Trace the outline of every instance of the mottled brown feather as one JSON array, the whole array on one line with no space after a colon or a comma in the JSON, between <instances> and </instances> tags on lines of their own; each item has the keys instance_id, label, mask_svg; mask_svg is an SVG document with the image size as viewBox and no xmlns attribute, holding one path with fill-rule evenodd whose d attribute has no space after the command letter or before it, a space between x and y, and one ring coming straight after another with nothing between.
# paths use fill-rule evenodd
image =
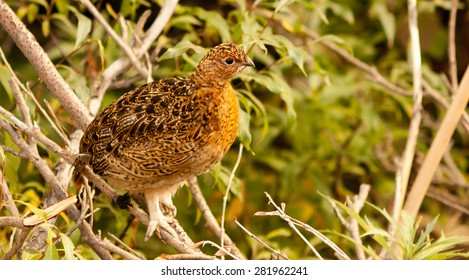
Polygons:
<instances>
[{"instance_id":1,"label":"mottled brown feather","mask_svg":"<svg viewBox=\"0 0 469 280\"><path fill-rule=\"evenodd\" d=\"M188 77L165 78L139 87L123 95L99 113L86 130L80 142L80 154L90 155L88 163L96 173L107 179L113 187L131 192L144 192L148 190L166 190L177 187L191 176L198 175L206 171L220 160L235 140L238 127L238 104L229 80L241 71L247 66L253 66L252 62L241 48L231 43L224 43L214 48L205 55L192 75ZM79 173L81 163L78 159L75 165Z\"/></svg>"}]
</instances>

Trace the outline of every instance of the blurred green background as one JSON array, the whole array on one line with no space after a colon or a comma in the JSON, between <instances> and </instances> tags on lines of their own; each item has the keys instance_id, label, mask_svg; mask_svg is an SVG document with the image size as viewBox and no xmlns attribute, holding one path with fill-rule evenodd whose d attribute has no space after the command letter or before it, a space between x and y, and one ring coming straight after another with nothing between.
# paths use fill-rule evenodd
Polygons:
<instances>
[{"instance_id":1,"label":"blurred green background","mask_svg":"<svg viewBox=\"0 0 469 280\"><path fill-rule=\"evenodd\" d=\"M278 204L285 202L287 214L324 232L352 258L356 258L353 242L340 235L347 232L322 194L343 202L349 196L356 194L363 183L371 184L371 191L367 201L391 213L394 196L396 164L404 149L412 110L412 99L380 86L370 76L329 49L323 42L333 43L352 56L377 69L384 77L407 92L412 93L412 75L408 61L409 38L408 33L407 2L402 0L342 1L315 0L275 1L228 0L224 1L181 1L171 20L153 46L151 55L154 79L178 75L189 75L205 50L221 42L232 41L242 45L256 64L256 70L248 70L232 81L238 95L241 112L239 137L221 164L209 173L200 177L199 182L210 207L217 218L221 217L223 197L231 170L236 162L240 142L245 147L231 192L226 214L226 231L248 259L270 259L272 254L247 235L234 222L235 218L257 236L294 259L309 259L315 256L296 233L279 217L253 217L257 211L272 211L264 192L269 193ZM66 80L84 103L89 99L91 82L110 64L124 54L84 7L74 1L63 0L49 1L6 1L34 34ZM448 88L448 24L451 1L418 1L419 21L424 80L448 101L451 94ZM143 243L145 228L126 211L119 208L99 193L95 199L94 231L100 230L104 237L109 231L150 259L164 253L175 253L174 249L155 239ZM5 153L6 164L2 169L14 198L41 208L45 190L49 188L31 163ZM31 65L16 47L4 30L0 28L0 44L9 62L21 80L28 83L38 100L47 99L58 118L68 132L73 131L75 124L58 102L50 96ZM163 1L124 0L120 1L93 1L103 16L120 35L123 31L117 17L122 14L129 26L125 35L131 38L133 28L145 10L152 10L146 28L157 15ZM469 235L466 215L439 200L427 197L421 210L423 225L439 215L434 233L437 238L442 230L448 235ZM207 230L187 188L181 188L173 200L178 209L177 219L195 242L208 239L216 241L217 237ZM425 97L423 117L411 181L431 143L445 110L433 100ZM461 77L469 60L469 22L468 2L461 1L456 23L458 72ZM431 190L450 195L457 205L467 205L467 183L457 183L444 162L435 177ZM454 136L450 155L466 179L469 169L468 133L459 127ZM130 70L115 83L103 101L103 107L127 91L143 83L135 70ZM4 65L0 64L0 105L19 115L7 80L10 75ZM29 99L32 116L47 136L64 145ZM71 235L76 254L88 259L96 256L80 239L79 230ZM386 230L388 221L372 207L365 206L363 213L376 225ZM335 258L333 251L309 233L304 234L325 258ZM56 225L59 232L65 232L74 224L62 213ZM5 249L12 233L12 228L0 228L0 244ZM60 158L45 149L40 151L52 168ZM0 131L0 144L16 149L5 131ZM368 237L364 237L365 244L378 251L381 247ZM217 249L206 247L205 252L213 254ZM41 254L31 253L31 258L42 258ZM28 211L25 206L17 204L22 212ZM9 215L4 207L0 215ZM77 192L72 184L69 193Z\"/></svg>"}]
</instances>

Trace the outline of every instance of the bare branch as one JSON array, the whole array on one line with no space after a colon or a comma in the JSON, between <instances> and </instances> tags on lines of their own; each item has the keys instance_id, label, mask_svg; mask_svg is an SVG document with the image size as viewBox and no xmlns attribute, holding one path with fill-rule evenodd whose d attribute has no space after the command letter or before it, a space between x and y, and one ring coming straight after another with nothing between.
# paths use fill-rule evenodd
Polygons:
<instances>
[{"instance_id":1,"label":"bare branch","mask_svg":"<svg viewBox=\"0 0 469 280\"><path fill-rule=\"evenodd\" d=\"M192 194L195 202L197 206L201 211L202 215L206 222L206 227L213 232L216 236L220 236L221 232L222 232L220 227L216 219L211 211L209 206L204 198L199 186L198 185L196 177L193 177L188 180L189 187ZM246 259L241 253L237 247L233 242L229 236L225 232L224 241L224 247L229 247L231 251L237 258L242 259Z\"/></svg>"},{"instance_id":2,"label":"bare branch","mask_svg":"<svg viewBox=\"0 0 469 280\"><path fill-rule=\"evenodd\" d=\"M14 11L2 0L0 0L0 23L33 66L38 74L47 86L51 94L60 101L62 105L78 124L81 129L85 129L87 124L91 122L91 116L86 108L74 93L70 87L60 75L52 62L33 35L16 15Z\"/></svg>"},{"instance_id":3,"label":"bare branch","mask_svg":"<svg viewBox=\"0 0 469 280\"><path fill-rule=\"evenodd\" d=\"M247 229L240 223L236 220L235 219L235 223L252 238L259 242L262 245L267 249L280 258L284 259L285 260L289 260L288 256L285 254L279 251L274 249L258 237L252 233Z\"/></svg>"},{"instance_id":4,"label":"bare branch","mask_svg":"<svg viewBox=\"0 0 469 280\"><path fill-rule=\"evenodd\" d=\"M100 241L100 246L107 250L111 252L119 255L125 259L128 260L144 260L138 256L136 256L111 243L108 239L104 238L106 239Z\"/></svg>"},{"instance_id":5,"label":"bare branch","mask_svg":"<svg viewBox=\"0 0 469 280\"><path fill-rule=\"evenodd\" d=\"M0 217L0 227L10 226L15 227L21 229L25 227L25 226L23 223L22 218L16 217Z\"/></svg>"},{"instance_id":6,"label":"bare branch","mask_svg":"<svg viewBox=\"0 0 469 280\"><path fill-rule=\"evenodd\" d=\"M217 255L222 255L220 256L228 255L234 259L236 260L240 260L238 258L229 251L226 248L222 247L216 243L208 240L204 240L206 241L200 241L194 244L193 247L196 248L200 246L202 246L202 247L208 244L218 249Z\"/></svg>"},{"instance_id":7,"label":"bare branch","mask_svg":"<svg viewBox=\"0 0 469 280\"><path fill-rule=\"evenodd\" d=\"M69 207L77 202L77 200L76 196L71 196L43 210L46 217L46 221L56 216ZM44 222L44 218L37 215L33 215L28 217L24 218L23 223L26 226L34 226L36 225Z\"/></svg>"},{"instance_id":8,"label":"bare branch","mask_svg":"<svg viewBox=\"0 0 469 280\"><path fill-rule=\"evenodd\" d=\"M94 5L88 0L79 0L90 12L103 27L106 31L122 49L132 64L143 78L148 76L148 69L145 68L140 61L126 41L123 40L113 29L106 21L101 15Z\"/></svg>"},{"instance_id":9,"label":"bare branch","mask_svg":"<svg viewBox=\"0 0 469 280\"><path fill-rule=\"evenodd\" d=\"M396 85L389 81L383 76L379 72L375 67L371 66L355 57L351 55L346 51L332 42L326 40L322 40L320 36L315 32L304 26L303 25L303 30L306 35L317 41L322 45L326 47L334 52L343 58L350 63L356 66L363 71L369 74L374 81L378 84L389 90L397 93L400 95L409 97L413 95L408 91Z\"/></svg>"},{"instance_id":10,"label":"bare branch","mask_svg":"<svg viewBox=\"0 0 469 280\"><path fill-rule=\"evenodd\" d=\"M417 4L416 0L408 0L409 26L411 45L411 56L413 79L413 110L407 139L405 148L400 165L400 181L401 195L399 196L400 200L396 204L397 208L394 209L394 219L399 220L400 216L400 211L404 202L404 195L406 192L416 148L419 132L420 125L422 118L422 67L420 46L419 33L417 19Z\"/></svg>"},{"instance_id":11,"label":"bare branch","mask_svg":"<svg viewBox=\"0 0 469 280\"><path fill-rule=\"evenodd\" d=\"M32 227L26 227L22 229L20 235L18 239L13 245L10 249L10 250L5 253L2 257L1 259L4 260L8 260L12 259L14 255L18 253L18 252L22 247L22 246L26 239L29 233L32 229Z\"/></svg>"},{"instance_id":12,"label":"bare branch","mask_svg":"<svg viewBox=\"0 0 469 280\"><path fill-rule=\"evenodd\" d=\"M269 212L256 212L254 216L278 216L289 224L295 231L307 244L313 251L318 258L323 259L319 254L304 236L300 233L296 227L297 225L312 233L330 247L335 251L340 258L348 260L350 259L338 246L321 233L315 229L308 225L296 219L291 217L285 213L284 209L285 205L283 203L281 208L275 203L270 195L266 191L265 194L269 200L269 202L278 210Z\"/></svg>"},{"instance_id":13,"label":"bare branch","mask_svg":"<svg viewBox=\"0 0 469 280\"><path fill-rule=\"evenodd\" d=\"M217 258L216 257L203 254L180 254L172 255L162 254L156 259L161 260L217 260Z\"/></svg>"},{"instance_id":14,"label":"bare branch","mask_svg":"<svg viewBox=\"0 0 469 280\"><path fill-rule=\"evenodd\" d=\"M126 69L129 67L130 63L129 59L125 55L119 59L115 61L102 73L102 77L95 82L92 87L93 89L93 95L89 102L88 108L89 107L92 114L94 115L98 112L104 94L116 77ZM139 58L149 49L151 45L161 33L171 17L177 6L178 0L167 0L163 5L158 15L153 23L143 37L143 40L141 46L135 50L136 57Z\"/></svg>"},{"instance_id":15,"label":"bare branch","mask_svg":"<svg viewBox=\"0 0 469 280\"><path fill-rule=\"evenodd\" d=\"M122 246L132 254L138 258L143 260L145 257L139 253L134 250L117 237L111 233L108 233L109 236Z\"/></svg>"},{"instance_id":16,"label":"bare branch","mask_svg":"<svg viewBox=\"0 0 469 280\"><path fill-rule=\"evenodd\" d=\"M461 203L460 199L454 195L448 192L439 189L434 187L430 187L427 192L426 195L444 204L445 205L463 213L466 215L469 215L469 208L464 205L466 203Z\"/></svg>"}]
</instances>

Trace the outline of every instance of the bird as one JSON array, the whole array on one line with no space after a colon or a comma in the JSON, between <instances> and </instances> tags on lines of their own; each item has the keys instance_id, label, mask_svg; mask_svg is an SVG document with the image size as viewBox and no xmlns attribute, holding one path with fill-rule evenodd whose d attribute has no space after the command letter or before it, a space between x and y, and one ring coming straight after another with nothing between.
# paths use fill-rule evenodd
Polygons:
<instances>
[{"instance_id":1,"label":"bird","mask_svg":"<svg viewBox=\"0 0 469 280\"><path fill-rule=\"evenodd\" d=\"M78 174L83 164L88 164L94 172L104 178L112 188L132 194L143 194L149 214L149 223L145 236L145 241L162 228L172 235L177 236L169 224L170 220L164 213L176 214L176 209L172 202L173 195L189 178L203 174L222 159L236 139L238 128L239 109L237 99L230 80L248 67L256 68L253 62L242 48L234 43L222 43L209 50L202 58L192 73L188 76L164 78L138 87L124 94L101 111L87 127L80 141L79 153L86 161L76 159L74 166Z\"/></svg>"}]
</instances>

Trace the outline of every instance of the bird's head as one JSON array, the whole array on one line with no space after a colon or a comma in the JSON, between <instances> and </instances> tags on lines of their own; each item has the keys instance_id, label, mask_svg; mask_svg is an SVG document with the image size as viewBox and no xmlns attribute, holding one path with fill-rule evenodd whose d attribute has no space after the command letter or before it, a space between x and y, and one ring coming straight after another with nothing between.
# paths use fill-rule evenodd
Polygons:
<instances>
[{"instance_id":1,"label":"bird's head","mask_svg":"<svg viewBox=\"0 0 469 280\"><path fill-rule=\"evenodd\" d=\"M214 83L224 84L228 79L232 78L242 71L247 67L255 67L254 63L240 47L233 43L222 43L211 49L202 59L199 63L196 70L193 75L195 75L203 79L208 83Z\"/></svg>"}]
</instances>

